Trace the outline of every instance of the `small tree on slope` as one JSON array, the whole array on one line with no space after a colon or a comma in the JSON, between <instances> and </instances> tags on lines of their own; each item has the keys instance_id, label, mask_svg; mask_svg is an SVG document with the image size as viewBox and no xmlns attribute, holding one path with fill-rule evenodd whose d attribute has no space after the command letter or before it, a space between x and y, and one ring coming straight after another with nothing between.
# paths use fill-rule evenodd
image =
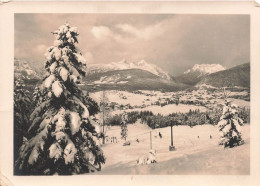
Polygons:
<instances>
[{"instance_id":1,"label":"small tree on slope","mask_svg":"<svg viewBox=\"0 0 260 186\"><path fill-rule=\"evenodd\" d=\"M231 105L230 102L225 101L225 104L223 108L223 112L219 122L218 123L220 138L219 146L220 145L224 145L224 147L229 147L231 148L235 146L235 145L239 145L244 143L243 139L242 139L240 126L244 125L242 119L237 116L236 105Z\"/></svg>"},{"instance_id":2,"label":"small tree on slope","mask_svg":"<svg viewBox=\"0 0 260 186\"><path fill-rule=\"evenodd\" d=\"M124 112L121 117L121 139L124 139L126 141L128 129L127 128L127 114Z\"/></svg>"},{"instance_id":3,"label":"small tree on slope","mask_svg":"<svg viewBox=\"0 0 260 186\"><path fill-rule=\"evenodd\" d=\"M45 68L47 72L40 89L42 99L37 104L37 106L30 116L31 125L28 131L29 135L28 141L20 149L19 159L15 162L20 171L24 174L76 174L92 172L101 169L101 163L105 163L105 159L99 144L97 131L89 117L88 101L82 91L78 88L77 84L79 84L82 75L86 75L82 68L85 66L85 60L79 51L76 47L78 33L76 27L70 27L68 23L59 27L59 29L52 33L57 36L53 46L49 48L46 54L47 61L45 63Z\"/></svg>"}]
</instances>

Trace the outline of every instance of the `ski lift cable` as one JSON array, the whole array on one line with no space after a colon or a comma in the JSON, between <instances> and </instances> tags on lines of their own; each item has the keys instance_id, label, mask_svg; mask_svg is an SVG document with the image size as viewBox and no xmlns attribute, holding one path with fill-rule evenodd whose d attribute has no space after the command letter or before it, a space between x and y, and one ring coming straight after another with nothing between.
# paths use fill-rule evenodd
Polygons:
<instances>
[{"instance_id":1,"label":"ski lift cable","mask_svg":"<svg viewBox=\"0 0 260 186\"><path fill-rule=\"evenodd\" d=\"M144 135L148 133L150 133L150 130L149 132L145 132L137 135L130 136L127 138L134 137ZM118 129L111 129L108 131L121 130L121 128L120 128L116 128Z\"/></svg>"},{"instance_id":2,"label":"ski lift cable","mask_svg":"<svg viewBox=\"0 0 260 186\"><path fill-rule=\"evenodd\" d=\"M140 134L127 137L127 138L131 138L130 139L135 137L142 136L146 134L150 133L150 131L148 132L142 133Z\"/></svg>"},{"instance_id":3,"label":"ski lift cable","mask_svg":"<svg viewBox=\"0 0 260 186\"><path fill-rule=\"evenodd\" d=\"M136 135L129 136L128 138L132 138L145 135L151 132L158 132L159 131L159 127L158 129L152 130L148 132L146 132ZM114 130L122 130L120 128L118 129L111 129L111 131Z\"/></svg>"}]
</instances>

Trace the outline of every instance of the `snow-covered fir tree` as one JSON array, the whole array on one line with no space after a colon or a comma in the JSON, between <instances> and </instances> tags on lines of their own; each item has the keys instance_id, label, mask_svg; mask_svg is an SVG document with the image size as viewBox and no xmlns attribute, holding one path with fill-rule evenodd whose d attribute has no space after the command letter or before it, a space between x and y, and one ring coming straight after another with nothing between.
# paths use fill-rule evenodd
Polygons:
<instances>
[{"instance_id":1,"label":"snow-covered fir tree","mask_svg":"<svg viewBox=\"0 0 260 186\"><path fill-rule=\"evenodd\" d=\"M36 85L33 93L33 105L35 106L39 106L42 102L46 101L46 97L42 95L46 95L47 91L46 89L42 90L41 90L39 85Z\"/></svg>"},{"instance_id":2,"label":"snow-covered fir tree","mask_svg":"<svg viewBox=\"0 0 260 186\"><path fill-rule=\"evenodd\" d=\"M86 65L86 61L75 44L78 43L77 36L79 35L76 27L72 27L68 24L64 24L52 33L56 36L55 44L47 50L46 57L45 68L47 72L40 87L40 91L36 91L35 96L41 97L35 109L30 116L31 125L28 131L29 137L27 142L20 148L19 157L16 163L18 169L24 174L45 174L49 175L58 174L78 174L92 172L101 169L101 164L106 162L98 138L97 127L90 118L90 111L89 101L84 94L79 88L77 84L80 84L81 76L85 76L84 68Z\"/></svg>"},{"instance_id":3,"label":"snow-covered fir tree","mask_svg":"<svg viewBox=\"0 0 260 186\"><path fill-rule=\"evenodd\" d=\"M127 126L127 116L126 112L124 112L121 117L121 139L124 139L126 141L128 131Z\"/></svg>"},{"instance_id":4,"label":"snow-covered fir tree","mask_svg":"<svg viewBox=\"0 0 260 186\"><path fill-rule=\"evenodd\" d=\"M29 94L29 91L25 89L25 85L21 79L16 79L14 82L14 159L16 159L18 155L18 151L21 146L23 143L24 139L27 135L27 131L29 126L29 120L31 109L31 102Z\"/></svg>"},{"instance_id":5,"label":"snow-covered fir tree","mask_svg":"<svg viewBox=\"0 0 260 186\"><path fill-rule=\"evenodd\" d=\"M33 100L36 104L37 102L36 106L38 103L41 98L42 99L41 95L41 91L39 86L36 85L33 93Z\"/></svg>"},{"instance_id":6,"label":"snow-covered fir tree","mask_svg":"<svg viewBox=\"0 0 260 186\"><path fill-rule=\"evenodd\" d=\"M225 105L223 107L223 112L219 122L218 121L218 125L220 137L219 145L224 145L224 147L229 147L231 148L237 145L243 144L244 142L242 138L241 131L241 126L243 125L243 121L242 119L238 117L236 108L237 106L233 104L230 103L232 102L225 101Z\"/></svg>"}]
</instances>

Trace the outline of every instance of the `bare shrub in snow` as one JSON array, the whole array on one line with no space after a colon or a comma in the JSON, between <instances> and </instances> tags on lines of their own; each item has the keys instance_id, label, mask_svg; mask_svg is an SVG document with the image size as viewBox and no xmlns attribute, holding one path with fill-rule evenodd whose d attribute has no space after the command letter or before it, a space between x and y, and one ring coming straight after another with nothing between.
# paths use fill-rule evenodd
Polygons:
<instances>
[{"instance_id":1,"label":"bare shrub in snow","mask_svg":"<svg viewBox=\"0 0 260 186\"><path fill-rule=\"evenodd\" d=\"M142 165L147 164L155 163L157 162L156 157L156 151L152 149L153 150L150 150L148 155L145 155L138 158L137 163L138 165Z\"/></svg>"}]
</instances>

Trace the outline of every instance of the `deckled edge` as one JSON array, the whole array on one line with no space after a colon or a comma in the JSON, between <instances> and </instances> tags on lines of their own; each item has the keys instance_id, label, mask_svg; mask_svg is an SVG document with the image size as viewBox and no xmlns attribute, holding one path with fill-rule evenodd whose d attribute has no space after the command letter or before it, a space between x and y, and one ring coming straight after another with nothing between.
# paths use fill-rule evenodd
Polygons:
<instances>
[{"instance_id":1,"label":"deckled edge","mask_svg":"<svg viewBox=\"0 0 260 186\"><path fill-rule=\"evenodd\" d=\"M256 7L260 7L260 0L255 0L254 3L255 8Z\"/></svg>"},{"instance_id":2,"label":"deckled edge","mask_svg":"<svg viewBox=\"0 0 260 186\"><path fill-rule=\"evenodd\" d=\"M12 182L5 176L0 172L0 186L13 186Z\"/></svg>"},{"instance_id":3,"label":"deckled edge","mask_svg":"<svg viewBox=\"0 0 260 186\"><path fill-rule=\"evenodd\" d=\"M11 2L11 0L0 0L0 5L1 5Z\"/></svg>"}]
</instances>

